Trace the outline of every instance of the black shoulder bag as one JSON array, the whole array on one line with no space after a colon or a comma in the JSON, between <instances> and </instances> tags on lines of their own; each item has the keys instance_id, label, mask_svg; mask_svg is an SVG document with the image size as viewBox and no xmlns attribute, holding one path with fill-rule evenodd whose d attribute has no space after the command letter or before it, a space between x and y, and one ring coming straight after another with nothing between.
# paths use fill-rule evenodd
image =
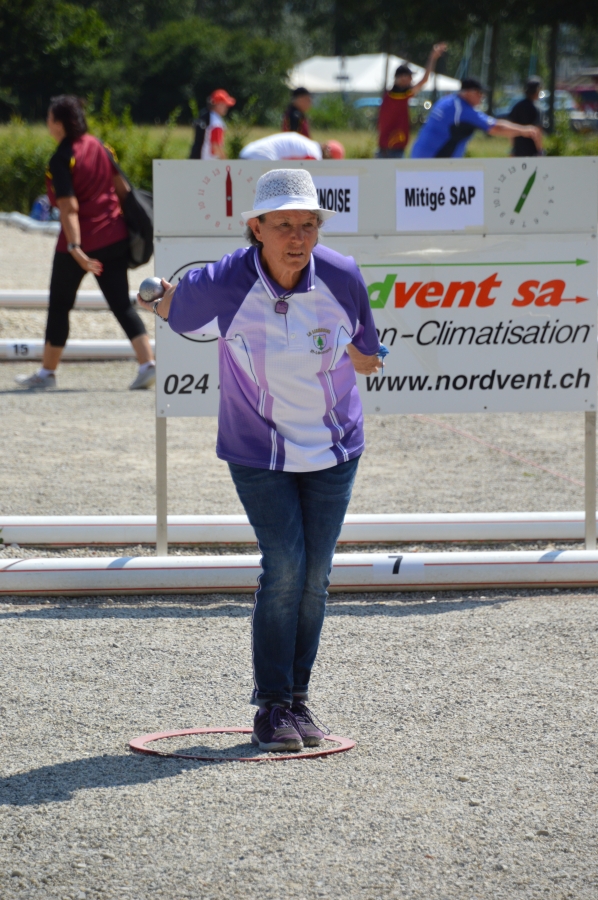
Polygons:
<instances>
[{"instance_id":1,"label":"black shoulder bag","mask_svg":"<svg viewBox=\"0 0 598 900\"><path fill-rule=\"evenodd\" d=\"M118 164L109 148L105 147L107 153L113 166L129 188L129 190L124 198L120 200L123 214L129 235L129 245L128 268L136 268L148 262L153 254L153 195L146 190L134 188L127 177Z\"/></svg>"}]
</instances>

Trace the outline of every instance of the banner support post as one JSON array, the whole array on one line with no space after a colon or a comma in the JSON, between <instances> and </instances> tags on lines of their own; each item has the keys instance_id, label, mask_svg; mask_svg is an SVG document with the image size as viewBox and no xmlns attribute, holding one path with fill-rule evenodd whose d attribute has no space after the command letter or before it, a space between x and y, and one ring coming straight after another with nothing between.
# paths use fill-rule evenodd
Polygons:
<instances>
[{"instance_id":1,"label":"banner support post","mask_svg":"<svg viewBox=\"0 0 598 900\"><path fill-rule=\"evenodd\" d=\"M585 411L585 550L596 550L597 537L596 518L597 509L596 490L596 412Z\"/></svg>"},{"instance_id":2,"label":"banner support post","mask_svg":"<svg viewBox=\"0 0 598 900\"><path fill-rule=\"evenodd\" d=\"M156 556L168 556L167 510L167 417L156 417Z\"/></svg>"}]
</instances>

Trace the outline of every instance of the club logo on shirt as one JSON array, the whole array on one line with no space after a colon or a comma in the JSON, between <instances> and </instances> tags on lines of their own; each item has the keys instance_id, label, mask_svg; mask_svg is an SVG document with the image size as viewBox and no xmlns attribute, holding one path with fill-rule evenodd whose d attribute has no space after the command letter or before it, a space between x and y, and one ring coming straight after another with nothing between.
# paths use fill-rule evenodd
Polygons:
<instances>
[{"instance_id":1,"label":"club logo on shirt","mask_svg":"<svg viewBox=\"0 0 598 900\"><path fill-rule=\"evenodd\" d=\"M313 349L309 352L321 355L330 351L331 347L328 346L328 336L330 333L330 329L318 328L308 333L307 337L311 336L315 349Z\"/></svg>"}]
</instances>

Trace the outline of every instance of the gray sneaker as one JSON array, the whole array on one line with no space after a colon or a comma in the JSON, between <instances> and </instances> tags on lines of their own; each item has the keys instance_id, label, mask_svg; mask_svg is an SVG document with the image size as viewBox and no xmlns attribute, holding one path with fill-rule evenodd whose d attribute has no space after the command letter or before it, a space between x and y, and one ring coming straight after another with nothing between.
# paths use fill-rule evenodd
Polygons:
<instances>
[{"instance_id":1,"label":"gray sneaker","mask_svg":"<svg viewBox=\"0 0 598 900\"><path fill-rule=\"evenodd\" d=\"M155 366L151 366L143 372L139 372L134 380L129 386L129 390L136 390L147 389L155 384L156 376L156 370Z\"/></svg>"},{"instance_id":2,"label":"gray sneaker","mask_svg":"<svg viewBox=\"0 0 598 900\"><path fill-rule=\"evenodd\" d=\"M15 376L15 381L19 387L29 390L49 390L56 388L56 376L52 373L41 377L37 372L29 376L21 375Z\"/></svg>"},{"instance_id":3,"label":"gray sneaker","mask_svg":"<svg viewBox=\"0 0 598 900\"><path fill-rule=\"evenodd\" d=\"M331 732L325 725L319 721L309 709L304 701L295 698L290 710L293 715L303 742L304 746L309 747L314 747L319 746L326 736Z\"/></svg>"},{"instance_id":4,"label":"gray sneaker","mask_svg":"<svg viewBox=\"0 0 598 900\"><path fill-rule=\"evenodd\" d=\"M298 751L303 749L303 742L295 720L289 709L276 705L269 705L259 709L255 715L253 732L251 738L252 743L258 745L261 750L273 752L286 751Z\"/></svg>"}]
</instances>

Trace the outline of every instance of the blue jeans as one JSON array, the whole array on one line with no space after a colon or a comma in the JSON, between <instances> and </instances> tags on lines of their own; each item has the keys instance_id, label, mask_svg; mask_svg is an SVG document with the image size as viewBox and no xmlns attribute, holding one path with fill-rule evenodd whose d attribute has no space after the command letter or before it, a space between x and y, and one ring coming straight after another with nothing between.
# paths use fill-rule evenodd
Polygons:
<instances>
[{"instance_id":1,"label":"blue jeans","mask_svg":"<svg viewBox=\"0 0 598 900\"><path fill-rule=\"evenodd\" d=\"M251 703L260 706L273 701L292 704L293 698L308 699L308 684L316 656L324 618L332 559L350 499L359 459L355 459L320 471L296 473L255 468L229 463L229 468L239 497L256 534L262 558L262 572L259 577L252 622L252 645L254 688Z\"/></svg>"}]
</instances>

